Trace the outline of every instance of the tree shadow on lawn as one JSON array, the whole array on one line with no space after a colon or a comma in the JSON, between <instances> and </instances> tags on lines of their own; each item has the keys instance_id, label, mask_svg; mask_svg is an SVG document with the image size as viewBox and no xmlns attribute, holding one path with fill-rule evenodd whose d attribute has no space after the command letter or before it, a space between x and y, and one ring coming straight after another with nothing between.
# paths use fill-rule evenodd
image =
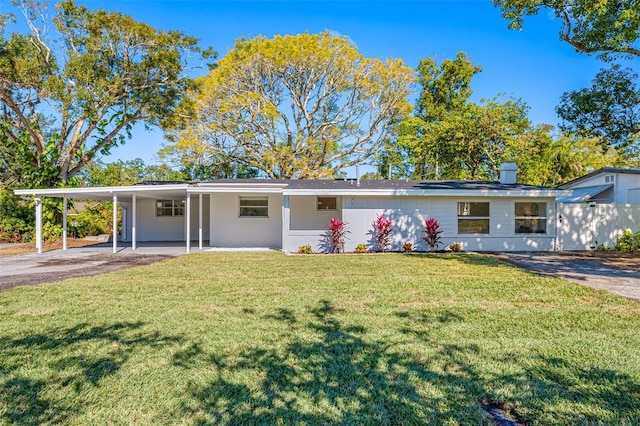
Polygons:
<instances>
[{"instance_id":1,"label":"tree shadow on lawn","mask_svg":"<svg viewBox=\"0 0 640 426\"><path fill-rule=\"evenodd\" d=\"M513 416L527 423L548 424L640 424L640 382L627 374L596 366L591 361L569 356L565 358L537 353L533 350L520 350L516 347L511 351L496 355L488 354L472 344L440 344L432 338L433 331L452 322L464 322L463 316L447 309L436 312L397 312L398 316L408 320L400 331L407 335L414 336L428 345L435 345L438 351L430 360L449 364L463 377L479 385L483 394L476 396L488 401L499 401L508 408L512 407ZM482 370L478 358L488 364L518 367L509 369L511 373L495 374ZM511 400L505 400L495 390L513 389ZM428 376L423 379L434 380ZM519 407L517 414L514 407Z\"/></svg>"},{"instance_id":2,"label":"tree shadow on lawn","mask_svg":"<svg viewBox=\"0 0 640 426\"><path fill-rule=\"evenodd\" d=\"M113 324L101 326L92 326L81 324L68 328L57 328L41 333L19 338L0 336L0 418L10 424L64 423L88 408L79 401L74 402L74 397L88 386L99 386L101 380L118 372L133 352L142 346L163 347L182 341L179 337L163 336L156 332L143 332L144 322L118 322ZM61 395L58 400L51 395Z\"/></svg>"},{"instance_id":3,"label":"tree shadow on lawn","mask_svg":"<svg viewBox=\"0 0 640 426\"><path fill-rule=\"evenodd\" d=\"M432 313L397 311L398 329L405 340L389 342L367 336L367 328L360 326L348 326L339 320L341 312L328 301L321 301L319 306L310 308L311 320L299 318L291 310L281 309L263 319L281 322L287 331L286 342L278 347L256 344L248 349L226 355L207 353L196 343L174 355L174 364L185 368L204 367L214 372L214 378L200 382L191 379L188 390L195 403L185 407L185 412L201 424L239 425L244 424L492 424L481 408L481 402L496 401L520 424L636 424L640 419L640 384L628 375L595 366L588 367L585 361L553 357L528 350L501 350L495 353L476 344L437 342L437 329L464 322L463 315L447 309Z\"/></svg>"},{"instance_id":4,"label":"tree shadow on lawn","mask_svg":"<svg viewBox=\"0 0 640 426\"><path fill-rule=\"evenodd\" d=\"M242 352L239 357L234 359L200 353L192 348L187 351L202 359L207 358L217 371L217 377L203 385L191 385L191 392L197 401L197 407L189 407L190 414L199 415L201 424L436 424L450 422L481 424L488 421L480 410L477 398L468 396L482 394L481 382L447 373L442 374L429 369L407 351L403 351L397 344L366 339L366 328L359 326L345 326L337 318L337 311L329 301L321 301L319 306L311 309L312 321L306 324L295 318L293 312L280 310L269 318L313 332L313 337L303 339L290 335L289 343L282 349L257 347ZM185 366L184 353L176 362Z\"/></svg>"}]
</instances>

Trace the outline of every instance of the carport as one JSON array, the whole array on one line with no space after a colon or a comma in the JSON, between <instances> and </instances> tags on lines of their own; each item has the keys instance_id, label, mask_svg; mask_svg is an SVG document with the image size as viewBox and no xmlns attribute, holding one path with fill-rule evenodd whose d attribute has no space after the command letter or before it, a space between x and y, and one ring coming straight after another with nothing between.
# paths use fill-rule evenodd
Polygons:
<instances>
[{"instance_id":1,"label":"carport","mask_svg":"<svg viewBox=\"0 0 640 426\"><path fill-rule=\"evenodd\" d=\"M62 198L63 230L63 250L67 250L68 221L67 217L68 203L69 199L86 200L100 200L113 202L113 220L112 253L118 253L118 232L117 223L119 205L123 212L122 216L123 224L123 240L126 235L127 226L126 221L127 215L123 202L131 206L131 244L132 250L137 250L137 234L139 218L137 209L139 200L143 198L150 199L184 199L185 205L184 219L185 235L184 242L187 254L191 249L191 225L192 193L189 189L194 189L191 183L163 183L150 182L129 186L82 188L38 189L16 190L15 193L26 199L35 201L36 217L36 246L38 253L42 253L42 231L43 227L42 202L44 197ZM203 242L203 192L193 194L198 196L198 245L202 250Z\"/></svg>"}]
</instances>

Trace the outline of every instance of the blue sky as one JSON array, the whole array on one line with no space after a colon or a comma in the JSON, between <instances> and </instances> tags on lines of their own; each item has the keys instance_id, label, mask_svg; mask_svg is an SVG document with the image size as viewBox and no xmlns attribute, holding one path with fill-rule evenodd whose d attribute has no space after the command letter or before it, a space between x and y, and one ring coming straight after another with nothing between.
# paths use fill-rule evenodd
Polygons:
<instances>
[{"instance_id":1,"label":"blue sky","mask_svg":"<svg viewBox=\"0 0 640 426\"><path fill-rule=\"evenodd\" d=\"M366 57L399 58L414 69L422 58L435 57L439 60L454 58L458 51L465 51L473 62L484 70L472 80L473 99L490 98L502 93L523 99L531 108L530 119L535 123L558 124L555 107L563 92L586 87L603 64L592 57L577 53L568 45L559 41L558 32L561 23L547 10L527 19L522 32L511 31L490 0L406 1L225 1L79 0L91 9L102 8L119 11L159 28L180 30L201 39L202 46L211 46L223 56L237 38L261 35L269 37L279 34L295 34L307 31L314 33L327 30L349 37ZM134 139L116 149L103 161L126 160L139 157L149 163L163 143L162 131L147 132L140 128L135 130Z\"/></svg>"}]
</instances>

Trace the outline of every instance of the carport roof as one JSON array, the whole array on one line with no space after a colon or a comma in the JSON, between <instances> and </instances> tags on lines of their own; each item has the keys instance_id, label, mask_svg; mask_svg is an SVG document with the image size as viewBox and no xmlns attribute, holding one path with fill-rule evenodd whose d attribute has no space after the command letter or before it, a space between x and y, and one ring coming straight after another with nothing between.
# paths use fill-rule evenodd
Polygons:
<instances>
[{"instance_id":1,"label":"carport roof","mask_svg":"<svg viewBox=\"0 0 640 426\"><path fill-rule=\"evenodd\" d=\"M134 185L126 186L15 190L16 195L33 196L64 197L82 199L111 200L114 194L122 201L130 200L134 195L143 198L183 198L187 193L196 194L219 193L277 193L287 195L406 195L425 196L429 195L452 196L533 196L545 197L570 196L572 191L538 186L518 184L505 184L495 181L464 181L388 180L364 180L358 181L354 179L338 180L228 179L221 179L207 182L142 182Z\"/></svg>"}]
</instances>

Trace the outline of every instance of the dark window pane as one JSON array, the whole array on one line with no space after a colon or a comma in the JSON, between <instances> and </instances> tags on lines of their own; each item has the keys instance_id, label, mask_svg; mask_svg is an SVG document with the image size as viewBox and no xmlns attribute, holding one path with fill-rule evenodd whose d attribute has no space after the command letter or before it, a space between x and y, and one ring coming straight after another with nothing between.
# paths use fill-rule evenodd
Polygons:
<instances>
[{"instance_id":1,"label":"dark window pane","mask_svg":"<svg viewBox=\"0 0 640 426\"><path fill-rule=\"evenodd\" d=\"M458 216L486 217L489 217L490 213L489 202L483 202L479 203L477 202L458 202Z\"/></svg>"},{"instance_id":2,"label":"dark window pane","mask_svg":"<svg viewBox=\"0 0 640 426\"><path fill-rule=\"evenodd\" d=\"M542 234L546 233L546 227L547 219L515 219L515 232L519 234Z\"/></svg>"},{"instance_id":3,"label":"dark window pane","mask_svg":"<svg viewBox=\"0 0 640 426\"><path fill-rule=\"evenodd\" d=\"M337 198L335 197L318 197L317 200L317 209L320 210L337 210Z\"/></svg>"},{"instance_id":4,"label":"dark window pane","mask_svg":"<svg viewBox=\"0 0 640 426\"><path fill-rule=\"evenodd\" d=\"M515 203L515 213L516 217L526 216L527 217L546 217L546 207L547 203L536 203L529 202L525 203Z\"/></svg>"},{"instance_id":5,"label":"dark window pane","mask_svg":"<svg viewBox=\"0 0 640 426\"><path fill-rule=\"evenodd\" d=\"M458 234L489 234L490 220L488 219L458 219Z\"/></svg>"}]
</instances>

